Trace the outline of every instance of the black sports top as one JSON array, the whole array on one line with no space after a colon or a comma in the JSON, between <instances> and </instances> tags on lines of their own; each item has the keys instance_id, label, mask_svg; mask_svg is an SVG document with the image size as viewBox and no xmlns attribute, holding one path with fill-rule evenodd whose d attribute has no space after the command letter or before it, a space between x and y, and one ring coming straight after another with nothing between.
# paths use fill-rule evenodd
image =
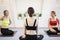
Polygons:
<instances>
[{"instance_id":1,"label":"black sports top","mask_svg":"<svg viewBox=\"0 0 60 40\"><path fill-rule=\"evenodd\" d=\"M36 18L33 25L34 26L29 26L26 18L26 25L27 23L26 29L29 30L36 30L37 28L37 26L35 26L36 22Z\"/></svg>"}]
</instances>

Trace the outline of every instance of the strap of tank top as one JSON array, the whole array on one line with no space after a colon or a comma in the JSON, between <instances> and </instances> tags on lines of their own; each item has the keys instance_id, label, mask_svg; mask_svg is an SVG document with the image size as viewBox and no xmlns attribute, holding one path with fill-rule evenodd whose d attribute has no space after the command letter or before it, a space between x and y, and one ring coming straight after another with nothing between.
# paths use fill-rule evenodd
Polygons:
<instances>
[{"instance_id":1,"label":"strap of tank top","mask_svg":"<svg viewBox=\"0 0 60 40\"><path fill-rule=\"evenodd\" d=\"M26 19L26 23L28 27L28 25L27 18Z\"/></svg>"},{"instance_id":2,"label":"strap of tank top","mask_svg":"<svg viewBox=\"0 0 60 40\"><path fill-rule=\"evenodd\" d=\"M33 25L34 27L36 23L36 18Z\"/></svg>"}]
</instances>

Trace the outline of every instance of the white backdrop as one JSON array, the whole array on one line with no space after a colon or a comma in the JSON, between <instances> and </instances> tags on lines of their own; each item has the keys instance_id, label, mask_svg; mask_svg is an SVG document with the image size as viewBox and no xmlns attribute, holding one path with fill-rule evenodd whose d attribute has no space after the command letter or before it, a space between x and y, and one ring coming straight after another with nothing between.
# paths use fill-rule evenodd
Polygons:
<instances>
[{"instance_id":1,"label":"white backdrop","mask_svg":"<svg viewBox=\"0 0 60 40\"><path fill-rule=\"evenodd\" d=\"M12 0L0 0L0 19L3 15L3 11L6 10L10 11L9 12L9 15L12 21L12 25L11 23L10 27L14 27L15 23L14 22L14 1Z\"/></svg>"},{"instance_id":2,"label":"white backdrop","mask_svg":"<svg viewBox=\"0 0 60 40\"><path fill-rule=\"evenodd\" d=\"M41 13L42 11L42 0L16 0L15 2L16 6L16 10L17 12L15 16L19 15L18 14L18 13L22 13L22 14L26 12L27 12L28 7L33 7L35 11L35 13ZM23 27L23 20L18 20L18 18L15 22L17 23L14 24L19 24L14 26L20 27L19 26Z\"/></svg>"},{"instance_id":3,"label":"white backdrop","mask_svg":"<svg viewBox=\"0 0 60 40\"><path fill-rule=\"evenodd\" d=\"M3 11L6 9L9 10L10 15L8 16L10 16L12 20L12 25L11 23L10 27L23 27L23 20L18 20L17 18L17 14L21 12L22 13L26 12L28 7L30 7L30 6L34 8L35 9L35 13L42 13L42 16L39 20L39 27L48 27L48 20L50 16L50 11L54 10L55 11L56 11L57 16L60 20L60 14L59 16L60 12L60 0L0 0L0 19L3 15Z\"/></svg>"}]
</instances>

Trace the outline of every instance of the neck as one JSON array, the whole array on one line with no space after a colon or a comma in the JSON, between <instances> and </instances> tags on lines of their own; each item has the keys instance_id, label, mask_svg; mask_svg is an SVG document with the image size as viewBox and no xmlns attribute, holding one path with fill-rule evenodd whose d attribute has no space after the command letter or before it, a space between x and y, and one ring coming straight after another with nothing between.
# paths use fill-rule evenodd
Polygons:
<instances>
[{"instance_id":1,"label":"neck","mask_svg":"<svg viewBox=\"0 0 60 40\"><path fill-rule=\"evenodd\" d=\"M34 18L32 17L28 16L30 17L28 18Z\"/></svg>"},{"instance_id":2,"label":"neck","mask_svg":"<svg viewBox=\"0 0 60 40\"><path fill-rule=\"evenodd\" d=\"M33 17L28 16L31 18Z\"/></svg>"},{"instance_id":3,"label":"neck","mask_svg":"<svg viewBox=\"0 0 60 40\"><path fill-rule=\"evenodd\" d=\"M3 17L7 17L9 16L5 16Z\"/></svg>"},{"instance_id":4,"label":"neck","mask_svg":"<svg viewBox=\"0 0 60 40\"><path fill-rule=\"evenodd\" d=\"M54 19L55 19L55 17L51 17Z\"/></svg>"}]
</instances>

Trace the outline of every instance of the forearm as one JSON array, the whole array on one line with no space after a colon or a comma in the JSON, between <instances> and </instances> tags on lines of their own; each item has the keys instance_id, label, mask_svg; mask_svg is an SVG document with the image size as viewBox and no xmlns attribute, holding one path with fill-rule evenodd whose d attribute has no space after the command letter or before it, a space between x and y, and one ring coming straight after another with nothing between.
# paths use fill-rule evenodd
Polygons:
<instances>
[{"instance_id":1,"label":"forearm","mask_svg":"<svg viewBox=\"0 0 60 40\"><path fill-rule=\"evenodd\" d=\"M26 31L24 31L24 35L26 35Z\"/></svg>"},{"instance_id":2,"label":"forearm","mask_svg":"<svg viewBox=\"0 0 60 40\"><path fill-rule=\"evenodd\" d=\"M38 31L36 29L36 34L38 34Z\"/></svg>"},{"instance_id":3,"label":"forearm","mask_svg":"<svg viewBox=\"0 0 60 40\"><path fill-rule=\"evenodd\" d=\"M9 24L8 25L12 24L11 23L11 20L9 20Z\"/></svg>"},{"instance_id":4,"label":"forearm","mask_svg":"<svg viewBox=\"0 0 60 40\"><path fill-rule=\"evenodd\" d=\"M60 26L58 23L58 28Z\"/></svg>"},{"instance_id":5,"label":"forearm","mask_svg":"<svg viewBox=\"0 0 60 40\"><path fill-rule=\"evenodd\" d=\"M54 30L50 25L49 28L50 31Z\"/></svg>"},{"instance_id":6,"label":"forearm","mask_svg":"<svg viewBox=\"0 0 60 40\"><path fill-rule=\"evenodd\" d=\"M37 28L36 32L38 35L38 25Z\"/></svg>"},{"instance_id":7,"label":"forearm","mask_svg":"<svg viewBox=\"0 0 60 40\"><path fill-rule=\"evenodd\" d=\"M53 31L55 29L51 28L50 27L50 31Z\"/></svg>"},{"instance_id":8,"label":"forearm","mask_svg":"<svg viewBox=\"0 0 60 40\"><path fill-rule=\"evenodd\" d=\"M52 32L56 32L56 30L55 30L51 27L48 29Z\"/></svg>"},{"instance_id":9,"label":"forearm","mask_svg":"<svg viewBox=\"0 0 60 40\"><path fill-rule=\"evenodd\" d=\"M24 27L24 35L26 35L26 29Z\"/></svg>"}]
</instances>

